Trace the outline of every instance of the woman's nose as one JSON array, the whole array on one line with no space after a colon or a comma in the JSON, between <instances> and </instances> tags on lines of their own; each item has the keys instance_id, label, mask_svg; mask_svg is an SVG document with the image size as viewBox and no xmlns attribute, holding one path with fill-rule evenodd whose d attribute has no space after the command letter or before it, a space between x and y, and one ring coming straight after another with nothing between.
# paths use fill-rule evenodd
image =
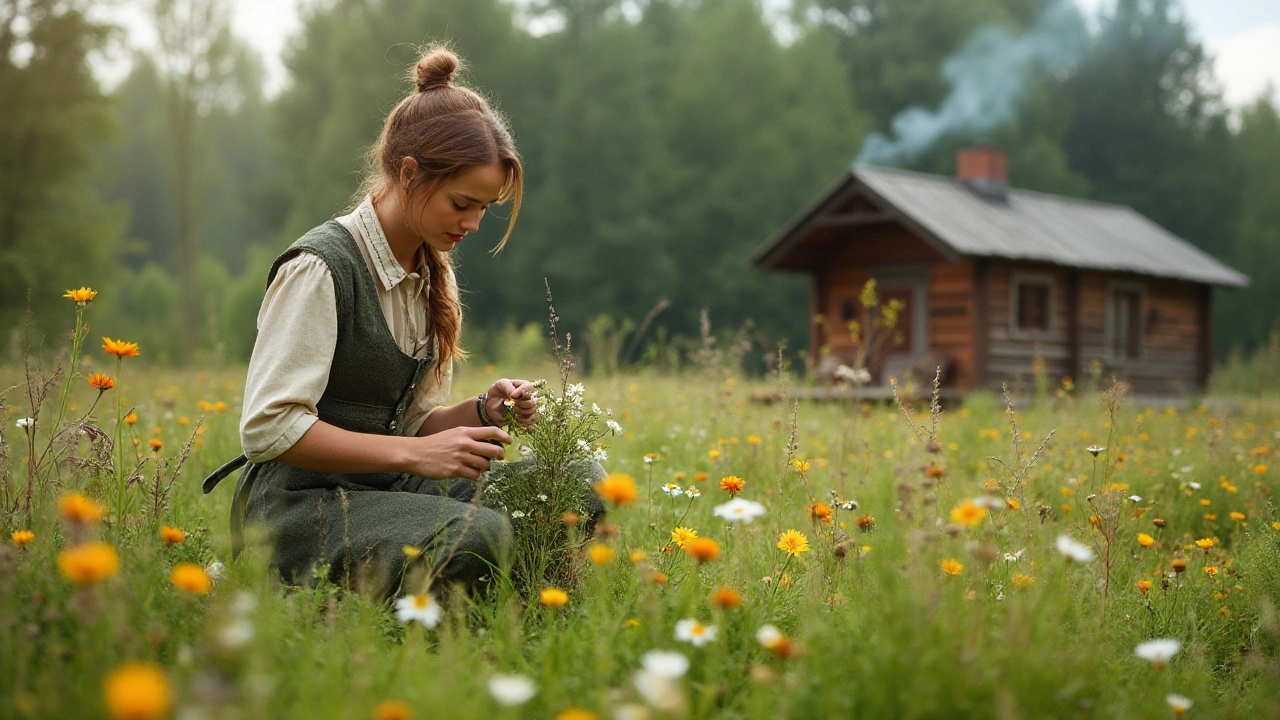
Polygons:
<instances>
[{"instance_id":1,"label":"woman's nose","mask_svg":"<svg viewBox=\"0 0 1280 720\"><path fill-rule=\"evenodd\" d=\"M480 214L474 214L468 213L463 219L461 225L463 229L469 232L477 232L479 228L481 216Z\"/></svg>"}]
</instances>

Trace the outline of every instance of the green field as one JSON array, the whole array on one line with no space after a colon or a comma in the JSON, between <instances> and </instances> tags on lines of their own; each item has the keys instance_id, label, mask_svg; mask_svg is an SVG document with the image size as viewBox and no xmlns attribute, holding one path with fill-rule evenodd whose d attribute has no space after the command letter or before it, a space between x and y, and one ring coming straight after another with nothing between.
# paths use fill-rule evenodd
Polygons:
<instances>
[{"instance_id":1,"label":"green field","mask_svg":"<svg viewBox=\"0 0 1280 720\"><path fill-rule=\"evenodd\" d=\"M147 365L145 350L116 364L90 330L78 374L54 376L32 432L16 423L32 414L23 367L0 369L2 397L3 534L0 557L0 717L107 717L106 677L129 662L161 670L163 685L145 671L117 677L115 708L133 700L137 717L224 718L333 717L592 717L663 717L1160 718L1174 715L1170 693L1192 701L1187 717L1280 717L1280 518L1272 495L1280 465L1280 403L1219 397L1163 409L1125 400L1110 414L1098 389L1083 386L1018 402L1015 434L1002 397L980 394L931 418L927 396L912 402L908 419L895 405L795 404L784 399L796 380L750 379L713 363L678 376L638 374L586 379L586 402L610 408L624 432L611 439L605 468L634 478L638 501L608 511L611 530L578 557L582 574L562 607L548 607L504 589L485 599L445 598L445 619L434 628L399 623L394 608L328 585L288 591L273 583L260 553L231 560L227 524L233 482L204 497L198 486L204 474L239 453L237 423L244 368L168 370ZM556 368L489 368L470 362L455 377L454 398L480 391L497 375L555 378ZM755 523L730 526L712 512L730 498L719 482L729 475L744 480L740 495L767 508ZM207 594L184 591L171 582L172 569L182 562L225 567ZM537 694L521 706L503 707L488 688L496 673L525 675ZM645 652L677 651L689 659L688 671L673 679L639 674ZM114 573L91 558L68 570L59 554L97 540L119 555ZM101 522L75 523L60 513L60 498L75 491L107 510ZM719 555L702 563L671 541L676 526L715 540ZM1175 639L1181 647L1164 667L1136 655L1140 642ZM713 640L700 646L677 639L677 625L686 618L715 628ZM1064 534L1088 546L1092 560L1071 562L1056 546ZM791 556L777 545L788 529L804 534L809 551ZM100 394L86 379L99 371L117 383ZM666 483L698 488L698 498L663 492ZM760 390L783 393L780 403L751 402ZM164 525L185 531L182 543L161 539ZM88 418L102 433L73 430L92 405Z\"/></svg>"}]
</instances>

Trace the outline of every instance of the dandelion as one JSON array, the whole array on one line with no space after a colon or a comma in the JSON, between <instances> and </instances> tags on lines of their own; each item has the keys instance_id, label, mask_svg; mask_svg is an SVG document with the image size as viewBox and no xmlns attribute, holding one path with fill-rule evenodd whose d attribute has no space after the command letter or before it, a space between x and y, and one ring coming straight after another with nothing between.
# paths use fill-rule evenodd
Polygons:
<instances>
[{"instance_id":1,"label":"dandelion","mask_svg":"<svg viewBox=\"0 0 1280 720\"><path fill-rule=\"evenodd\" d=\"M522 674L495 674L488 679L488 686L490 693L499 704L508 707L512 707L524 704L536 694L537 690L536 686L532 679Z\"/></svg>"},{"instance_id":2,"label":"dandelion","mask_svg":"<svg viewBox=\"0 0 1280 720\"><path fill-rule=\"evenodd\" d=\"M828 523L832 522L833 511L831 507L824 503L820 502L816 502L808 505L808 513L811 521Z\"/></svg>"},{"instance_id":3,"label":"dandelion","mask_svg":"<svg viewBox=\"0 0 1280 720\"><path fill-rule=\"evenodd\" d=\"M1135 655L1150 662L1158 669L1162 669L1179 650L1181 646L1181 642L1175 639L1160 638L1146 641L1135 647Z\"/></svg>"},{"instance_id":4,"label":"dandelion","mask_svg":"<svg viewBox=\"0 0 1280 720\"><path fill-rule=\"evenodd\" d=\"M953 522L970 527L976 527L988 514L988 509L976 503L972 500L966 499L962 503L951 510L950 515Z\"/></svg>"},{"instance_id":5,"label":"dandelion","mask_svg":"<svg viewBox=\"0 0 1280 720\"><path fill-rule=\"evenodd\" d=\"M685 544L698 537L697 531L692 529L681 527L675 527L671 533L671 540L678 548L684 548Z\"/></svg>"},{"instance_id":6,"label":"dandelion","mask_svg":"<svg viewBox=\"0 0 1280 720\"><path fill-rule=\"evenodd\" d=\"M96 297L97 292L89 288L83 286L78 289L69 289L62 297L70 299L78 305L82 307L86 305Z\"/></svg>"},{"instance_id":7,"label":"dandelion","mask_svg":"<svg viewBox=\"0 0 1280 720\"><path fill-rule=\"evenodd\" d=\"M110 717L114 720L155 720L167 716L171 702L171 695L168 682L162 670L154 664L130 663L118 667L105 678L103 685L104 699Z\"/></svg>"},{"instance_id":8,"label":"dandelion","mask_svg":"<svg viewBox=\"0 0 1280 720\"><path fill-rule=\"evenodd\" d=\"M734 610L739 608L742 602L740 594L734 589L727 587L720 587L711 597L710 601L713 606L723 610Z\"/></svg>"},{"instance_id":9,"label":"dandelion","mask_svg":"<svg viewBox=\"0 0 1280 720\"><path fill-rule=\"evenodd\" d=\"M105 508L93 501L78 493L73 493L62 496L59 500L59 509L64 518L73 523L81 525L97 524L102 519L105 513Z\"/></svg>"},{"instance_id":10,"label":"dandelion","mask_svg":"<svg viewBox=\"0 0 1280 720\"><path fill-rule=\"evenodd\" d=\"M373 720L413 720L415 713L411 705L399 700L387 700L377 705L372 716Z\"/></svg>"},{"instance_id":11,"label":"dandelion","mask_svg":"<svg viewBox=\"0 0 1280 720\"><path fill-rule=\"evenodd\" d=\"M700 562L703 563L714 560L718 557L719 551L719 546L717 542L711 538L699 537L688 541L681 547L685 552Z\"/></svg>"},{"instance_id":12,"label":"dandelion","mask_svg":"<svg viewBox=\"0 0 1280 720\"><path fill-rule=\"evenodd\" d=\"M185 540L186 534L182 529L165 525L159 531L160 538L168 545L180 544Z\"/></svg>"},{"instance_id":13,"label":"dandelion","mask_svg":"<svg viewBox=\"0 0 1280 720\"><path fill-rule=\"evenodd\" d=\"M115 381L110 377L101 373L93 373L86 379L92 387L99 390L102 393L115 387Z\"/></svg>"},{"instance_id":14,"label":"dandelion","mask_svg":"<svg viewBox=\"0 0 1280 720\"><path fill-rule=\"evenodd\" d=\"M763 516L766 511L762 504L742 498L735 497L729 501L714 508L713 514L729 522L738 522L749 524L759 517Z\"/></svg>"},{"instance_id":15,"label":"dandelion","mask_svg":"<svg viewBox=\"0 0 1280 720\"><path fill-rule=\"evenodd\" d=\"M615 472L610 474L595 487L596 491L599 496L617 506L624 506L634 503L638 496L637 486L633 478L629 475Z\"/></svg>"},{"instance_id":16,"label":"dandelion","mask_svg":"<svg viewBox=\"0 0 1280 720\"><path fill-rule=\"evenodd\" d=\"M1194 544L1201 549L1207 551L1217 543L1216 538L1207 537L1196 540Z\"/></svg>"},{"instance_id":17,"label":"dandelion","mask_svg":"<svg viewBox=\"0 0 1280 720\"><path fill-rule=\"evenodd\" d=\"M569 597L567 593L560 589L552 587L542 588L540 593L539 602L543 605L549 607L562 607L568 603Z\"/></svg>"},{"instance_id":18,"label":"dandelion","mask_svg":"<svg viewBox=\"0 0 1280 720\"><path fill-rule=\"evenodd\" d=\"M1192 707L1193 703L1189 698L1175 693L1171 693L1166 696L1166 702L1175 715L1179 717Z\"/></svg>"},{"instance_id":19,"label":"dandelion","mask_svg":"<svg viewBox=\"0 0 1280 720\"><path fill-rule=\"evenodd\" d=\"M1137 543L1144 548L1148 548L1154 545L1155 541L1153 537L1144 533L1138 533L1137 538Z\"/></svg>"},{"instance_id":20,"label":"dandelion","mask_svg":"<svg viewBox=\"0 0 1280 720\"><path fill-rule=\"evenodd\" d=\"M128 342L120 340L114 340L104 337L102 347L105 352L120 358L139 356L138 344L134 342Z\"/></svg>"},{"instance_id":21,"label":"dandelion","mask_svg":"<svg viewBox=\"0 0 1280 720\"><path fill-rule=\"evenodd\" d=\"M1022 589L1028 588L1035 584L1036 580L1034 576L1027 574L1015 573L1012 578L1012 582L1015 588Z\"/></svg>"},{"instance_id":22,"label":"dandelion","mask_svg":"<svg viewBox=\"0 0 1280 720\"><path fill-rule=\"evenodd\" d=\"M35 539L35 534L29 530L19 530L11 533L11 539L17 547L22 547L34 541Z\"/></svg>"},{"instance_id":23,"label":"dandelion","mask_svg":"<svg viewBox=\"0 0 1280 720\"><path fill-rule=\"evenodd\" d=\"M804 534L794 529L790 529L782 533L775 546L785 551L788 555L793 557L809 551L808 540Z\"/></svg>"},{"instance_id":24,"label":"dandelion","mask_svg":"<svg viewBox=\"0 0 1280 720\"><path fill-rule=\"evenodd\" d=\"M397 619L402 623L407 624L416 621L428 629L433 628L440 622L443 612L441 607L430 594L425 593L401 597L396 602L396 611Z\"/></svg>"},{"instance_id":25,"label":"dandelion","mask_svg":"<svg viewBox=\"0 0 1280 720\"><path fill-rule=\"evenodd\" d=\"M940 566L941 571L947 575L952 577L960 575L965 567L960 563L957 560L948 558L941 561Z\"/></svg>"},{"instance_id":26,"label":"dandelion","mask_svg":"<svg viewBox=\"0 0 1280 720\"><path fill-rule=\"evenodd\" d=\"M1090 562L1094 557L1093 551L1086 545L1075 540L1064 534L1058 536L1056 543L1056 547L1060 553L1067 557L1068 560L1084 563Z\"/></svg>"},{"instance_id":27,"label":"dandelion","mask_svg":"<svg viewBox=\"0 0 1280 720\"><path fill-rule=\"evenodd\" d=\"M734 475L729 475L721 479L719 483L720 488L732 496L735 496L743 491L745 484L743 479Z\"/></svg>"},{"instance_id":28,"label":"dandelion","mask_svg":"<svg viewBox=\"0 0 1280 720\"><path fill-rule=\"evenodd\" d=\"M194 595L202 595L208 593L211 588L212 581L205 569L199 564L185 562L176 564L171 572L170 581L175 588Z\"/></svg>"},{"instance_id":29,"label":"dandelion","mask_svg":"<svg viewBox=\"0 0 1280 720\"><path fill-rule=\"evenodd\" d=\"M105 543L95 542L67 549L61 552L58 557L59 569L68 580L77 585L93 585L115 574L119 567L119 556L113 547Z\"/></svg>"},{"instance_id":30,"label":"dandelion","mask_svg":"<svg viewBox=\"0 0 1280 720\"><path fill-rule=\"evenodd\" d=\"M807 474L810 468L810 462L796 458L791 461L792 466L802 475Z\"/></svg>"},{"instance_id":31,"label":"dandelion","mask_svg":"<svg viewBox=\"0 0 1280 720\"><path fill-rule=\"evenodd\" d=\"M675 629L675 637L678 641L691 643L697 648L715 640L718 630L716 626L706 625L693 618L687 618L677 622Z\"/></svg>"}]
</instances>

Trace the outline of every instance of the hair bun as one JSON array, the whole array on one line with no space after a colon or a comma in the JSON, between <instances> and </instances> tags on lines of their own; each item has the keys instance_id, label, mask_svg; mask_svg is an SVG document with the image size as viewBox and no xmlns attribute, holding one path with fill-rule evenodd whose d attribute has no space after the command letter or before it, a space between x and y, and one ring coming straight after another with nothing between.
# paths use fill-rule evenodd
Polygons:
<instances>
[{"instance_id":1,"label":"hair bun","mask_svg":"<svg viewBox=\"0 0 1280 720\"><path fill-rule=\"evenodd\" d=\"M450 50L440 47L433 47L426 50L417 63L413 72L413 77L418 92L425 92L434 88L451 86L453 78L459 67L460 63L459 57Z\"/></svg>"}]
</instances>

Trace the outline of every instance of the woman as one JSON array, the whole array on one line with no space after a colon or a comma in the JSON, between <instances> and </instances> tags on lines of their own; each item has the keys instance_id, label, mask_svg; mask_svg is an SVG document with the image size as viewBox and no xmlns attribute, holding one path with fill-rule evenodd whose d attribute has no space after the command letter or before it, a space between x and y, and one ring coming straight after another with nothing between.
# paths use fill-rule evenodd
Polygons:
<instances>
[{"instance_id":1,"label":"woman","mask_svg":"<svg viewBox=\"0 0 1280 720\"><path fill-rule=\"evenodd\" d=\"M526 426L535 414L531 382L500 379L481 395L448 407L452 362L464 355L458 345L462 309L449 258L453 248L476 230L491 203L513 201L507 236L518 214L522 193L522 167L506 124L477 93L452 83L459 61L454 53L439 48L426 51L412 71L417 90L393 109L371 154L364 198L354 211L309 231L274 262L258 320L259 331L246 382L240 437L249 465L241 474L232 507L233 544L238 553L246 525L261 525L272 548L271 562L286 582L307 583L326 566L329 579L385 596L398 592L408 558L420 553L438 581L474 586L499 565L512 537L506 515L478 505L479 480L512 439L499 425L511 417ZM206 481L207 490L233 466Z\"/></svg>"}]
</instances>

